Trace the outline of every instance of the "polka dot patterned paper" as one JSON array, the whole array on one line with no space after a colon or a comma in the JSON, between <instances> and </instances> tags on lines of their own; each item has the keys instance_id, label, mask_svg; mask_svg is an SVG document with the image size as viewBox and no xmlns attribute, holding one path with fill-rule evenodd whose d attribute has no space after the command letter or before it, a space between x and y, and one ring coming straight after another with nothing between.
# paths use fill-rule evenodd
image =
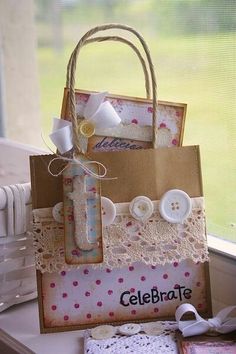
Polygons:
<instances>
[{"instance_id":1,"label":"polka dot patterned paper","mask_svg":"<svg viewBox=\"0 0 236 354\"><path fill-rule=\"evenodd\" d=\"M73 270L56 273L45 273L41 275L43 299L43 316L45 328L71 326L86 326L119 321L132 321L150 319L157 319L161 317L173 317L177 306L185 302L191 302L202 314L208 310L205 267L201 262L197 264L187 260L182 262L163 266L153 266L136 263L131 266L118 269L95 269L88 265Z\"/></svg>"}]
</instances>

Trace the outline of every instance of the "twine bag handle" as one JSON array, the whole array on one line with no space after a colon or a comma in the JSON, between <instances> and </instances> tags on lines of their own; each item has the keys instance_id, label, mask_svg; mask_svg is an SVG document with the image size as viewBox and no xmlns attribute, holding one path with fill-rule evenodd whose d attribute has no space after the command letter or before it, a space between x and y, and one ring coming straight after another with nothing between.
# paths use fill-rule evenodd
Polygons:
<instances>
[{"instance_id":1,"label":"twine bag handle","mask_svg":"<svg viewBox=\"0 0 236 354\"><path fill-rule=\"evenodd\" d=\"M79 144L79 140L77 134L78 128L78 124L76 114L75 88L75 79L76 65L77 59L81 49L85 44L86 40L97 32L104 31L111 29L121 29L133 33L139 40L144 50L146 55L151 76L152 95L153 107L152 117L153 133L153 147L155 148L157 145L157 139L156 118L157 104L156 83L156 79L155 75L154 68L151 57L150 52L146 43L142 36L135 30L131 27L126 25L118 24L108 24L95 27L88 31L80 40L74 50L72 57L70 61L70 75L68 75L69 81L69 100L70 112L73 130L73 141L76 153L82 153Z\"/></svg>"},{"instance_id":2,"label":"twine bag handle","mask_svg":"<svg viewBox=\"0 0 236 354\"><path fill-rule=\"evenodd\" d=\"M137 55L141 63L143 69L145 82L146 95L147 99L151 99L150 87L150 83L149 74L147 68L146 63L142 55L138 49L133 43L126 39L122 37L118 36L101 36L97 37L91 38L84 42L84 46L95 42L116 41L121 42L128 45L131 49L132 48ZM74 55L74 51L73 51L69 60L67 67L66 87L69 87L70 83L71 63Z\"/></svg>"}]
</instances>

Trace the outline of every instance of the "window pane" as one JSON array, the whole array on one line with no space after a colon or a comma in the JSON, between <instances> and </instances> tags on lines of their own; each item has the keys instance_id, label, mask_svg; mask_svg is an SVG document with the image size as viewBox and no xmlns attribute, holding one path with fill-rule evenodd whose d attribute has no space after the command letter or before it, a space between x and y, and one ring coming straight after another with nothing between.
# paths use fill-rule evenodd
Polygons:
<instances>
[{"instance_id":1,"label":"window pane","mask_svg":"<svg viewBox=\"0 0 236 354\"><path fill-rule=\"evenodd\" d=\"M150 47L158 78L158 97L162 100L187 103L188 107L185 131L184 145L200 144L201 148L203 179L206 204L208 232L226 239L236 242L236 90L235 85L236 71L235 19L236 9L235 0L137 0L133 1L111 0L80 0L49 1L37 0L38 51L44 132L49 132L52 116L59 115L65 82L66 66L70 54L77 41L86 30L100 23L121 22L133 26L143 34ZM113 93L144 96L143 76L139 63L129 49L117 43L104 43L85 47L79 59L77 73L77 87L92 90L108 90Z\"/></svg>"}]
</instances>

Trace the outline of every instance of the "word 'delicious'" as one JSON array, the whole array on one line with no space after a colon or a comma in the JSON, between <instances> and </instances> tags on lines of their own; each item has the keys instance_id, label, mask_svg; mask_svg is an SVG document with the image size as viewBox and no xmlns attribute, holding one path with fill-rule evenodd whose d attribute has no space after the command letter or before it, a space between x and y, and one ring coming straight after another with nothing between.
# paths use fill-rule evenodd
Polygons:
<instances>
[{"instance_id":1,"label":"word 'delicious'","mask_svg":"<svg viewBox=\"0 0 236 354\"><path fill-rule=\"evenodd\" d=\"M118 138L114 138L104 137L101 141L97 142L94 146L94 151L103 151L110 150L108 151L125 150L129 149L134 150L141 149L145 147L146 146L143 146L148 144L146 143L135 141L122 139Z\"/></svg>"}]
</instances>

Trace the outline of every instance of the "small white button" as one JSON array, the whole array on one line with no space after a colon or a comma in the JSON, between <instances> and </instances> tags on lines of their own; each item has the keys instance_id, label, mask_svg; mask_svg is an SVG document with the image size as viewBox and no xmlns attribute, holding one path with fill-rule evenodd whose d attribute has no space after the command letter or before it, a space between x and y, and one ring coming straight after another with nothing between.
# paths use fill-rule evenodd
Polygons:
<instances>
[{"instance_id":1,"label":"small white button","mask_svg":"<svg viewBox=\"0 0 236 354\"><path fill-rule=\"evenodd\" d=\"M53 206L52 213L54 220L58 222L59 223L63 223L64 221L64 217L63 202L61 202L57 203L54 207Z\"/></svg>"},{"instance_id":2,"label":"small white button","mask_svg":"<svg viewBox=\"0 0 236 354\"><path fill-rule=\"evenodd\" d=\"M125 324L119 327L119 330L120 334L129 336L134 335L140 332L141 330L141 326L139 324L131 323L129 324Z\"/></svg>"},{"instance_id":3,"label":"small white button","mask_svg":"<svg viewBox=\"0 0 236 354\"><path fill-rule=\"evenodd\" d=\"M150 323L146 323L142 325L142 328L144 332L148 335L152 336L156 336L160 335L165 332L164 331L163 327L160 323L152 322Z\"/></svg>"},{"instance_id":4,"label":"small white button","mask_svg":"<svg viewBox=\"0 0 236 354\"><path fill-rule=\"evenodd\" d=\"M101 325L103 326L94 327L96 328L91 329L91 334L92 338L100 340L101 339L108 339L113 337L116 333L116 328L110 325Z\"/></svg>"},{"instance_id":5,"label":"small white button","mask_svg":"<svg viewBox=\"0 0 236 354\"><path fill-rule=\"evenodd\" d=\"M113 223L116 216L116 208L114 204L110 199L105 197L101 197L101 208L102 220L103 226L107 226Z\"/></svg>"},{"instance_id":6,"label":"small white button","mask_svg":"<svg viewBox=\"0 0 236 354\"><path fill-rule=\"evenodd\" d=\"M151 217L153 213L154 207L152 202L148 197L144 196L138 196L131 201L129 207L130 214L136 219L141 221L145 221Z\"/></svg>"},{"instance_id":7,"label":"small white button","mask_svg":"<svg viewBox=\"0 0 236 354\"><path fill-rule=\"evenodd\" d=\"M188 195L188 194L181 190L175 189L171 190L170 190L164 194L160 201L159 208L160 213L163 218L167 221L171 223L181 223L188 217L191 212L192 208L192 203L191 199Z\"/></svg>"}]
</instances>

